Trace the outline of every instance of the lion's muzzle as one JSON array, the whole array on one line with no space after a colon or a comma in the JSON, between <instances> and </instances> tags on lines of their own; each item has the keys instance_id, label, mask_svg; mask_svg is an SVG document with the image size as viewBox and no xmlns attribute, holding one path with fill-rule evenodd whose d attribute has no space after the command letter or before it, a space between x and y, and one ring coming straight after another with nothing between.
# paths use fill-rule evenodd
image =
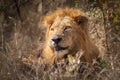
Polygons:
<instances>
[{"instance_id":1,"label":"lion's muzzle","mask_svg":"<svg viewBox=\"0 0 120 80\"><path fill-rule=\"evenodd\" d=\"M58 36L51 39L51 46L53 47L55 51L60 51L65 50L69 47L62 47L60 46L60 42L62 42L62 37Z\"/></svg>"}]
</instances>

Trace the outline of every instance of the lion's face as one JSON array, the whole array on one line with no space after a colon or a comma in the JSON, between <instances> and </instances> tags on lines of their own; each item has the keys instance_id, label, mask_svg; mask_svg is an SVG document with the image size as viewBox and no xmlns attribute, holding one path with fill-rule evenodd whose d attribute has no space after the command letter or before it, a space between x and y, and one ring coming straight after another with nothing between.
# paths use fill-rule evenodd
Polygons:
<instances>
[{"instance_id":1,"label":"lion's face","mask_svg":"<svg viewBox=\"0 0 120 80\"><path fill-rule=\"evenodd\" d=\"M86 25L88 20L86 16L82 15L84 14L82 13L78 10L68 9L62 9L64 10L59 10L55 12L49 16L49 15L44 17L44 24L47 28L46 36L46 40L45 47L43 53L43 57L47 59L52 59L53 57L54 56L58 58L62 58L67 54L72 54L76 53L80 49L84 47L85 46L82 46L86 40L85 37L87 37L87 29Z\"/></svg>"},{"instance_id":2,"label":"lion's face","mask_svg":"<svg viewBox=\"0 0 120 80\"><path fill-rule=\"evenodd\" d=\"M76 34L78 29L77 27L78 27L73 20L73 19L67 16L64 17L56 17L56 18L52 24L48 27L47 35L47 39L48 45L54 52L56 55L64 55L70 52L72 49L73 48L75 47L76 43L75 43L77 38L76 37L75 35L78 35Z\"/></svg>"}]
</instances>

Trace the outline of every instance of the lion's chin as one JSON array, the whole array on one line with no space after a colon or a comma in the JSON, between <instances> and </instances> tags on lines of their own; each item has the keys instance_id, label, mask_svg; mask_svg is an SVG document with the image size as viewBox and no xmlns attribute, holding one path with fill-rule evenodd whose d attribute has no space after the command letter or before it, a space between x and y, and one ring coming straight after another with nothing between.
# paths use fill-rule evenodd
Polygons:
<instances>
[{"instance_id":1,"label":"lion's chin","mask_svg":"<svg viewBox=\"0 0 120 80\"><path fill-rule=\"evenodd\" d=\"M55 45L54 48L55 51L60 52L58 51L63 51L68 49L68 47L62 47L58 45Z\"/></svg>"}]
</instances>

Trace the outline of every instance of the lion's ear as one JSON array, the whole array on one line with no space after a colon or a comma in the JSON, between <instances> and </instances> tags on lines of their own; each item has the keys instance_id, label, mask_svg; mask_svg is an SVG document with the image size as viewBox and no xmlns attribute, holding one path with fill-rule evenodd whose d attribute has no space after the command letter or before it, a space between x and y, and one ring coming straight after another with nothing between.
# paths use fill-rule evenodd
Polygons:
<instances>
[{"instance_id":1,"label":"lion's ear","mask_svg":"<svg viewBox=\"0 0 120 80\"><path fill-rule=\"evenodd\" d=\"M51 18L47 16L45 17L44 17L42 21L43 21L43 23L46 27L50 27L53 22L53 18L52 20Z\"/></svg>"},{"instance_id":2,"label":"lion's ear","mask_svg":"<svg viewBox=\"0 0 120 80\"><path fill-rule=\"evenodd\" d=\"M89 19L85 16L78 16L74 18L75 22L79 25L83 25L87 24L88 20Z\"/></svg>"}]
</instances>

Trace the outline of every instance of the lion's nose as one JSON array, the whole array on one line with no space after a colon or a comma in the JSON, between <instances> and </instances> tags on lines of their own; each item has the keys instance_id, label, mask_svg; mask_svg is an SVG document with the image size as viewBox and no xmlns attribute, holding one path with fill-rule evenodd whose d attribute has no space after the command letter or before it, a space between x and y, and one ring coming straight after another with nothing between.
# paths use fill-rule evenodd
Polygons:
<instances>
[{"instance_id":1,"label":"lion's nose","mask_svg":"<svg viewBox=\"0 0 120 80\"><path fill-rule=\"evenodd\" d=\"M60 37L55 37L57 38L53 38L52 41L56 44L60 43L62 40L62 38Z\"/></svg>"}]
</instances>

